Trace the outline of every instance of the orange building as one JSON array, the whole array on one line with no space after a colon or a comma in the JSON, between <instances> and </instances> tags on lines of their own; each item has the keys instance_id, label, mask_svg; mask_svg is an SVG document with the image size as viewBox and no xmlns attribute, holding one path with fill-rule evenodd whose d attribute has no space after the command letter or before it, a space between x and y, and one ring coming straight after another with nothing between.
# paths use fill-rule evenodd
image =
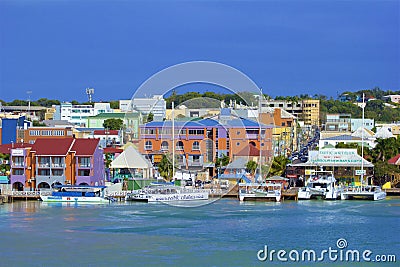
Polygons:
<instances>
[{"instance_id":1,"label":"orange building","mask_svg":"<svg viewBox=\"0 0 400 267\"><path fill-rule=\"evenodd\" d=\"M228 111L222 111L220 116L214 119L209 118L196 121L182 122L175 122L172 127L172 121L156 122L151 122L140 126L139 151L155 164L159 163L163 154L167 153L172 154L173 148L177 159L176 162L179 168L186 170L198 170L209 169L210 174L214 176L215 170L214 162L216 158L226 155L231 158L238 153L250 145L261 151L262 161L264 164L272 159L272 130L273 126L264 125L251 120L232 116L226 113ZM172 128L174 128L174 138L172 134Z\"/></svg>"},{"instance_id":2,"label":"orange building","mask_svg":"<svg viewBox=\"0 0 400 267\"><path fill-rule=\"evenodd\" d=\"M70 138L56 139L37 139L34 145L27 145L23 147L10 149L10 162L11 168L10 181L14 190L18 190L48 188L54 184L91 185L104 185L104 165L103 152L99 147L99 139L78 139Z\"/></svg>"}]
</instances>

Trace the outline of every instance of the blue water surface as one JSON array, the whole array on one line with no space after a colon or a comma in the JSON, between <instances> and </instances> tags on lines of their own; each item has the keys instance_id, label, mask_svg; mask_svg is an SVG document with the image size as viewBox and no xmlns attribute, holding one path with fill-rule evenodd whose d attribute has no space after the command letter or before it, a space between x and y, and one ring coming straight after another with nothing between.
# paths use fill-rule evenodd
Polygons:
<instances>
[{"instance_id":1,"label":"blue water surface","mask_svg":"<svg viewBox=\"0 0 400 267\"><path fill-rule=\"evenodd\" d=\"M0 266L260 266L281 265L304 266L396 266L396 263L330 261L326 255L323 262L304 261L294 262L290 260L283 262L275 258L260 261L256 254L267 246L269 251L314 250L318 253L327 248L337 249L337 239L344 239L347 246L341 250L371 250L374 255L396 255L397 265L400 260L400 198L389 197L383 201L287 201L279 203L267 202L251 202L241 203L235 199L223 199L198 207L178 207L164 204L130 203L114 203L101 205L68 205L46 204L38 201L16 202L0 206Z\"/></svg>"}]
</instances>

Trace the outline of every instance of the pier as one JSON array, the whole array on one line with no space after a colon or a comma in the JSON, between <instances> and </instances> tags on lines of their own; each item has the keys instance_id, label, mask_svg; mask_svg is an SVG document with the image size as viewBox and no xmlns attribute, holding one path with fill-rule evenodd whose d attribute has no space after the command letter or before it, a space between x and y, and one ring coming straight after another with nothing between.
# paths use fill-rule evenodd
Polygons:
<instances>
[{"instance_id":1,"label":"pier","mask_svg":"<svg viewBox=\"0 0 400 267\"><path fill-rule=\"evenodd\" d=\"M392 188L388 189L384 189L384 191L388 194L386 195L395 196L400 196L400 188Z\"/></svg>"},{"instance_id":2,"label":"pier","mask_svg":"<svg viewBox=\"0 0 400 267\"><path fill-rule=\"evenodd\" d=\"M298 192L299 188L289 188L291 189L283 190L282 193L282 201L287 200L293 200L297 201L298 199Z\"/></svg>"}]
</instances>

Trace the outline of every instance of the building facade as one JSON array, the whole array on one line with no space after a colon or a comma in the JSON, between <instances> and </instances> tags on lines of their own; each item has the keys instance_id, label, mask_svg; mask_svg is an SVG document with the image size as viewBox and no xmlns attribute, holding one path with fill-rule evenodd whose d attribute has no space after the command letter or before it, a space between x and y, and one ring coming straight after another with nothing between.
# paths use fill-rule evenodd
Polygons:
<instances>
[{"instance_id":1,"label":"building facade","mask_svg":"<svg viewBox=\"0 0 400 267\"><path fill-rule=\"evenodd\" d=\"M88 185L104 185L104 165L103 152L99 147L99 139L82 139L64 138L62 139L37 139L33 146L23 148L11 149L10 163L11 167L10 181L14 190L34 190L42 188L49 188L53 185L57 184Z\"/></svg>"},{"instance_id":2,"label":"building facade","mask_svg":"<svg viewBox=\"0 0 400 267\"><path fill-rule=\"evenodd\" d=\"M150 159L154 164L158 164L163 154L172 154L174 148L174 150L179 168L187 170L198 170L209 169L211 175L214 175L214 165L215 159L226 155L231 158L238 153L250 145L260 150L264 164L272 159L272 127L265 125L246 119L234 117L229 115L224 117L220 115L217 119L209 118L196 121L182 122L176 122L172 126L172 121L156 122L151 122L140 126L139 151ZM174 137L171 135L174 128Z\"/></svg>"},{"instance_id":3,"label":"building facade","mask_svg":"<svg viewBox=\"0 0 400 267\"><path fill-rule=\"evenodd\" d=\"M162 121L166 116L166 102L162 95L155 95L151 98L134 98L130 100L119 100L119 106L120 110L124 112L137 110L146 116L151 112L154 116L154 121Z\"/></svg>"}]
</instances>

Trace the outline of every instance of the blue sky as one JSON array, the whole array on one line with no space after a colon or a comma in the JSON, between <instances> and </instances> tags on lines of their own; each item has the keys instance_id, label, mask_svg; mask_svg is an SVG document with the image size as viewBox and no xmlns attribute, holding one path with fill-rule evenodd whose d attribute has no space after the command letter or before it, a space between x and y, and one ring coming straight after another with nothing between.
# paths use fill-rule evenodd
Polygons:
<instances>
[{"instance_id":1,"label":"blue sky","mask_svg":"<svg viewBox=\"0 0 400 267\"><path fill-rule=\"evenodd\" d=\"M28 99L27 91L32 91L31 98L36 99L44 97L51 99L86 101L85 87L95 87L94 100L129 99L138 87L151 76L167 67L184 62L199 60L220 62L238 69L248 75L268 95L322 94L336 98L338 92L373 88L377 86L384 90L400 90L400 1L365 1L361 0L343 1L286 1L110 1L106 0L78 1L56 1L0 0L0 100Z\"/></svg>"}]
</instances>

